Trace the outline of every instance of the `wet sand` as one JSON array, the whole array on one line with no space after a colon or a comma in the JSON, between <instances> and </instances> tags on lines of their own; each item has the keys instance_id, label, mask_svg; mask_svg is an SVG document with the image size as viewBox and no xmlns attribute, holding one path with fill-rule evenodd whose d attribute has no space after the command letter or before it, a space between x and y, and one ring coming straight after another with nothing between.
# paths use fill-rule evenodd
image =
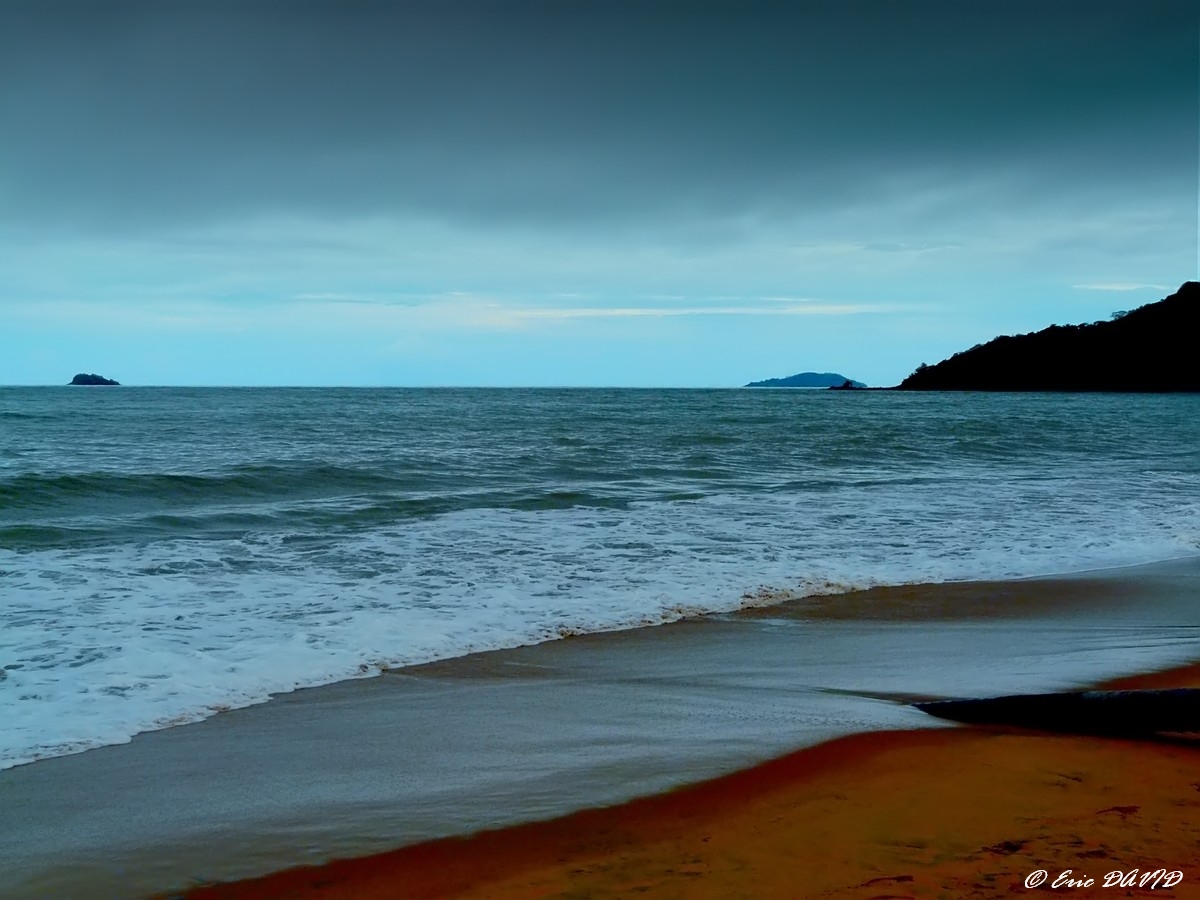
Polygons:
<instances>
[{"instance_id":1,"label":"wet sand","mask_svg":"<svg viewBox=\"0 0 1200 900\"><path fill-rule=\"evenodd\" d=\"M1134 888L1111 887L1114 896L1153 895L1200 898L1200 743L1068 737L979 728L886 733L843 737L722 778L631 803L469 837L427 843L379 856L284 872L267 878L194 891L188 900L249 900L253 898L469 898L590 897L794 898L1006 897L1025 889L1025 879L1043 870L1047 885L1066 877L1095 883L1069 891L1074 896L1095 896L1114 873L1179 872ZM1200 686L1200 664L1147 677L1123 679L1105 686L1115 689Z\"/></svg>"},{"instance_id":2,"label":"wet sand","mask_svg":"<svg viewBox=\"0 0 1200 900\"><path fill-rule=\"evenodd\" d=\"M864 771L893 762L898 772L923 758L932 740L965 741L963 734L896 701L897 697L959 696L1074 689L1123 673L1147 671L1196 659L1200 563L1189 561L1068 578L881 589L612 634L593 635L469 657L279 696L266 704L223 713L201 722L137 736L132 742L0 771L0 895L9 898L128 898L253 877L295 866L364 856L437 839L534 822L631 801L673 803L666 791L716 777L759 778L737 771L831 739L841 741L784 766L835 765L895 747ZM665 820L642 832L642 844L670 831ZM748 793L747 783L735 780L729 798ZM924 728L937 735L880 735ZM1010 754L998 743L998 765ZM963 743L958 756L976 754Z\"/></svg>"}]
</instances>

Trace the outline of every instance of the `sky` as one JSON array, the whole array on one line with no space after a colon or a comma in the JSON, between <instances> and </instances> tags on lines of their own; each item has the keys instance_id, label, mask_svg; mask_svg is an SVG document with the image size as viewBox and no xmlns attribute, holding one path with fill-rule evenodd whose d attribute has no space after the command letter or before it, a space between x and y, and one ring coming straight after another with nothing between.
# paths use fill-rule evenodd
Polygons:
<instances>
[{"instance_id":1,"label":"sky","mask_svg":"<svg viewBox=\"0 0 1200 900\"><path fill-rule=\"evenodd\" d=\"M56 384L93 370L128 384L730 386L807 370L834 371L874 385L895 384L915 368L998 335L1098 319L1163 297L1197 275L1198 148L1200 141L1200 8L1191 0L847 0L785 3L664 0L429 0L425 2L0 0L0 384Z\"/></svg>"}]
</instances>

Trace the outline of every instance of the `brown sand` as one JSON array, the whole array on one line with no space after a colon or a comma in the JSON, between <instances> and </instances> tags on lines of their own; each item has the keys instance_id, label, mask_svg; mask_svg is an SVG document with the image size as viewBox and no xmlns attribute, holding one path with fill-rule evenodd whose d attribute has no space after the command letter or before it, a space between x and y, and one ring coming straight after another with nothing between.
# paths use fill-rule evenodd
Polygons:
<instances>
[{"instance_id":1,"label":"brown sand","mask_svg":"<svg viewBox=\"0 0 1200 900\"><path fill-rule=\"evenodd\" d=\"M866 734L839 739L718 779L622 805L468 837L429 842L382 855L284 871L261 879L198 889L188 898L521 898L534 897L603 898L632 896L715 898L805 897L884 898L923 897L1004 897L1025 892L1024 880L1036 870L1096 879L1092 888L1058 889L1072 896L1200 897L1200 746L1186 742L1138 741L1049 735L973 728L934 731ZM1173 888L1101 888L1109 871L1182 870L1184 880ZM1200 664L1159 674L1110 682L1106 688L1200 687Z\"/></svg>"}]
</instances>

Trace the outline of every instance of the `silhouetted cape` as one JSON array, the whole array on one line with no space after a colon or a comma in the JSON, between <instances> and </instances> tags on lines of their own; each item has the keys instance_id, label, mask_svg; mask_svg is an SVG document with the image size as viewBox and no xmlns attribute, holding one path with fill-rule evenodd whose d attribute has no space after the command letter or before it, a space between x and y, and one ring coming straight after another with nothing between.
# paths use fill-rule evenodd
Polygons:
<instances>
[{"instance_id":1,"label":"silhouetted cape","mask_svg":"<svg viewBox=\"0 0 1200 900\"><path fill-rule=\"evenodd\" d=\"M1112 320L1083 325L1053 325L1035 333L997 338L931 366L922 365L897 387L902 390L1184 392L1200 392L1200 282L1185 282L1178 291L1164 299L1126 312L1114 313Z\"/></svg>"}]
</instances>

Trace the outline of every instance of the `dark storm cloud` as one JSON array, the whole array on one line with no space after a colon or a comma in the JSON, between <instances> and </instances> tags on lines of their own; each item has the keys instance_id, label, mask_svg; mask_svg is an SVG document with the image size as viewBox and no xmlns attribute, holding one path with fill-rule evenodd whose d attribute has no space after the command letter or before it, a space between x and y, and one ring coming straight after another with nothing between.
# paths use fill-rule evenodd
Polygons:
<instances>
[{"instance_id":1,"label":"dark storm cloud","mask_svg":"<svg viewBox=\"0 0 1200 900\"><path fill-rule=\"evenodd\" d=\"M783 214L867 199L889 173L978 171L1001 164L1078 178L1137 181L1194 171L1197 127L1197 11L1191 2L986 2L749 4L593 2L529 3L185 3L0 3L0 217L11 221L130 227L278 212L324 215L407 214L551 224L666 218L699 212Z\"/></svg>"}]
</instances>

